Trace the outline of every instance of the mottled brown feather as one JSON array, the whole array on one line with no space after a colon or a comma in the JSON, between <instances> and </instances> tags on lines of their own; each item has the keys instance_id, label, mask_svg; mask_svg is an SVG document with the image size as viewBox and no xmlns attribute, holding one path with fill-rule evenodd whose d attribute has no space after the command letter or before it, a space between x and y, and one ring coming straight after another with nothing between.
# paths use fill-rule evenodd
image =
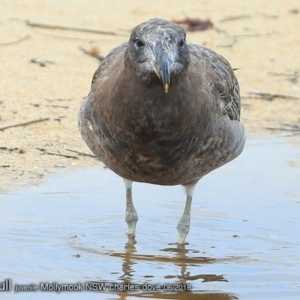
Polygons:
<instances>
[{"instance_id":1,"label":"mottled brown feather","mask_svg":"<svg viewBox=\"0 0 300 300\"><path fill-rule=\"evenodd\" d=\"M169 92L165 93L160 80L151 79L147 82L143 81L125 61L129 58L125 54L129 44L125 43L111 51L94 74L90 93L83 103L79 113L79 126L83 139L97 157L117 174L129 180L164 185L187 184L198 180L206 174L230 161L239 155L243 149L245 142L245 134L243 125L240 121L240 106L239 85L231 67L227 60L210 49L194 44L187 44L190 60L186 71L172 77ZM180 31L179 26L163 20L174 32ZM150 29L144 25L139 29L142 33ZM156 27L151 23L152 32ZM148 21L155 23L156 19ZM156 30L161 32L161 27Z\"/></svg>"}]
</instances>

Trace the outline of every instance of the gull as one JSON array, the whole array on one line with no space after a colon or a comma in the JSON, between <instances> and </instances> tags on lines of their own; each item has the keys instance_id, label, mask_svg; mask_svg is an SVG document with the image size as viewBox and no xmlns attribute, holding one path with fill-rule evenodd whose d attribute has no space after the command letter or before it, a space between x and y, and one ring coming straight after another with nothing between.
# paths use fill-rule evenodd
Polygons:
<instances>
[{"instance_id":1,"label":"gull","mask_svg":"<svg viewBox=\"0 0 300 300\"><path fill-rule=\"evenodd\" d=\"M180 26L169 21L155 18L136 26L132 31L128 42L122 44L111 51L95 72L92 81L90 93L82 104L78 117L79 129L83 139L92 152L109 168L124 179L126 190L126 218L129 238L135 238L138 215L133 203L132 194L132 182L141 182L166 186L183 185L186 193L186 201L183 214L177 225L179 245L184 245L190 228L191 205L195 186L202 177L237 157L243 150L246 138L244 127L240 120L240 106L239 85L232 68L227 60L209 48L186 42L186 31Z\"/></svg>"}]
</instances>

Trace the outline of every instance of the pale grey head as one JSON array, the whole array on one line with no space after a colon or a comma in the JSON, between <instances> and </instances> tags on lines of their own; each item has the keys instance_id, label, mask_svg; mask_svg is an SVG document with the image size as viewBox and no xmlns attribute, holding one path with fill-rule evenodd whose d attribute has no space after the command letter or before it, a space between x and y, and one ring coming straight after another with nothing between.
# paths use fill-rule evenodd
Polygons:
<instances>
[{"instance_id":1,"label":"pale grey head","mask_svg":"<svg viewBox=\"0 0 300 300\"><path fill-rule=\"evenodd\" d=\"M125 55L125 64L126 68L133 69L140 80L146 83L160 80L163 85L166 93L167 92L173 79L180 76L186 72L188 68L190 60L189 50L186 41L186 33L182 27L172 22L160 19L152 19L133 28Z\"/></svg>"}]
</instances>

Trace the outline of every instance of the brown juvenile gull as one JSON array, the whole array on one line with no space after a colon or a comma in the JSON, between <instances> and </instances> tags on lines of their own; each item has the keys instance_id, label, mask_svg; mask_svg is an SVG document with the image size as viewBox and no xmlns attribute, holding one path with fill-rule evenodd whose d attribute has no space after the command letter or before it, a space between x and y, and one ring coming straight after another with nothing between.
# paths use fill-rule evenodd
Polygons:
<instances>
[{"instance_id":1,"label":"brown juvenile gull","mask_svg":"<svg viewBox=\"0 0 300 300\"><path fill-rule=\"evenodd\" d=\"M245 142L244 126L240 121L240 99L238 82L228 61L210 49L186 42L186 34L183 28L169 21L158 19L152 19L139 25L132 30L129 41L112 50L96 71L92 80L91 91L83 103L79 112L79 129L84 140L95 155L113 171L124 179L126 190L126 220L128 227L128 236L134 238L138 216L132 200L132 181L163 185L183 185L187 196L184 212L177 226L179 234L178 244L184 244L190 228L190 217L193 192L197 183L204 175L234 159L242 152Z\"/></svg>"}]
</instances>

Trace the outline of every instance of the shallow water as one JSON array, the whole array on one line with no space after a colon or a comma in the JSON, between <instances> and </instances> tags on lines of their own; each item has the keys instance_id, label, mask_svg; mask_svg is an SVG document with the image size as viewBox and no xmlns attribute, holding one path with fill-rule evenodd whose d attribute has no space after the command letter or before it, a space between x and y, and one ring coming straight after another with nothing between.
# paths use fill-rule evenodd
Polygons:
<instances>
[{"instance_id":1,"label":"shallow water","mask_svg":"<svg viewBox=\"0 0 300 300\"><path fill-rule=\"evenodd\" d=\"M177 239L176 226L184 207L185 198L183 187L166 187L134 183L133 188L134 202L139 215L137 230L137 243L133 245L127 244L125 216L125 190L122 180L108 169L96 167L83 169L71 174L57 174L41 185L6 195L0 195L1 214L0 227L1 252L0 267L0 285L6 279L11 279L13 289L22 284L35 284L38 290L33 292L0 292L5 300L17 297L21 299L52 299L55 295L62 299L149 299L299 299L300 293L300 136L249 140L241 157L201 179L197 186L193 199L191 228L185 248L178 248L174 243ZM42 283L78 283L85 287L85 283L91 281L108 283L105 291L47 292L39 291ZM109 289L124 288L123 284L141 285L138 291L123 292ZM172 284L183 289L185 284L192 286L192 292L177 292L169 290ZM150 292L142 289L157 289Z\"/></svg>"}]
</instances>

